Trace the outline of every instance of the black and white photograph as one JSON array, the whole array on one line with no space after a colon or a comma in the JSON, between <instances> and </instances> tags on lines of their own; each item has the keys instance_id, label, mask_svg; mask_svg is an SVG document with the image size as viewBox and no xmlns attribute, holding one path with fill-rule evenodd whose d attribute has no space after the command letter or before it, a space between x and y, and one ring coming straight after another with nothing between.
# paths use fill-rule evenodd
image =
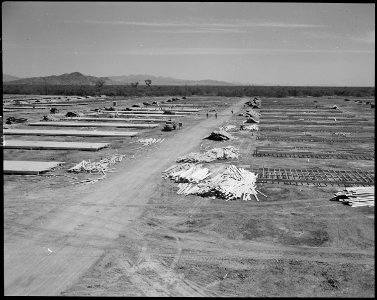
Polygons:
<instances>
[{"instance_id":1,"label":"black and white photograph","mask_svg":"<svg viewBox=\"0 0 377 300\"><path fill-rule=\"evenodd\" d=\"M2 116L3 182L3 283L5 296L128 297L216 297L375 298L375 3L275 2L24 1L2 1L2 71L3 103Z\"/></svg>"}]
</instances>

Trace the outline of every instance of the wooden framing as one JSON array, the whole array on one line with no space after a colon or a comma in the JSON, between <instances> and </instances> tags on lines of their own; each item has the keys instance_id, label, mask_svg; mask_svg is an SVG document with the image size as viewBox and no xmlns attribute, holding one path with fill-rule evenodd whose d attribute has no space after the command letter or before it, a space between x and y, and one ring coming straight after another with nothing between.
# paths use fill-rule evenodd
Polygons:
<instances>
[{"instance_id":1,"label":"wooden framing","mask_svg":"<svg viewBox=\"0 0 377 300\"><path fill-rule=\"evenodd\" d=\"M259 124L259 129L262 131L283 131L290 132L307 131L312 132L310 131L317 132L326 132L330 133L334 132L345 131L344 127L342 126L331 126L327 127L311 126L301 126L301 129L298 129L297 126L285 126L281 127L274 125L275 126ZM346 131L349 132L374 132L375 128L371 126L367 126L369 127L355 127L347 128Z\"/></svg>"},{"instance_id":2,"label":"wooden framing","mask_svg":"<svg viewBox=\"0 0 377 300\"><path fill-rule=\"evenodd\" d=\"M374 172L352 171L343 170L339 171L334 170L312 169L296 169L274 168L260 168L251 170L253 172L258 174L257 183L265 183L269 182L273 183L296 184L310 184L319 185L323 184L338 185L360 185L367 186L374 185L374 178L375 174Z\"/></svg>"},{"instance_id":3,"label":"wooden framing","mask_svg":"<svg viewBox=\"0 0 377 300\"><path fill-rule=\"evenodd\" d=\"M282 157L289 157L310 158L333 159L343 159L366 160L374 160L374 154L367 153L360 151L351 151L347 152L342 150L332 151L333 152L325 151L315 151L295 149L282 148L261 147L257 147L253 155L259 157L263 156Z\"/></svg>"},{"instance_id":4,"label":"wooden framing","mask_svg":"<svg viewBox=\"0 0 377 300\"><path fill-rule=\"evenodd\" d=\"M370 137L350 138L339 138L331 137L327 138L310 136L257 136L256 139L259 140L283 141L287 141L308 142L313 142L334 143L351 143L355 142L362 143L370 143L374 142L374 136Z\"/></svg>"},{"instance_id":5,"label":"wooden framing","mask_svg":"<svg viewBox=\"0 0 377 300\"><path fill-rule=\"evenodd\" d=\"M277 122L282 125L294 125L298 126L303 125L309 125L334 126L332 125L339 126L373 126L375 122L367 121L356 121L352 122L346 121L338 121L332 120L332 122L321 122L320 120L317 122L313 120L314 121L310 121L288 120L271 120L267 121L262 118L261 118L260 122L261 126L262 124L269 125L276 125Z\"/></svg>"}]
</instances>

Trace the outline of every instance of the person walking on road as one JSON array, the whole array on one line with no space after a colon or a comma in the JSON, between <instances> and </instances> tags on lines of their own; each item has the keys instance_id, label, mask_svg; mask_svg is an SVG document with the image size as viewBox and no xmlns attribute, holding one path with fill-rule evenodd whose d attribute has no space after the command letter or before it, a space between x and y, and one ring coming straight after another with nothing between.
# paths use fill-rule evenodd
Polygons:
<instances>
[{"instance_id":1,"label":"person walking on road","mask_svg":"<svg viewBox=\"0 0 377 300\"><path fill-rule=\"evenodd\" d=\"M206 116L208 119L209 114L207 110Z\"/></svg>"},{"instance_id":2,"label":"person walking on road","mask_svg":"<svg viewBox=\"0 0 377 300\"><path fill-rule=\"evenodd\" d=\"M231 111L233 115L233 108Z\"/></svg>"},{"instance_id":3,"label":"person walking on road","mask_svg":"<svg viewBox=\"0 0 377 300\"><path fill-rule=\"evenodd\" d=\"M215 114L215 118L217 119L217 111Z\"/></svg>"}]
</instances>

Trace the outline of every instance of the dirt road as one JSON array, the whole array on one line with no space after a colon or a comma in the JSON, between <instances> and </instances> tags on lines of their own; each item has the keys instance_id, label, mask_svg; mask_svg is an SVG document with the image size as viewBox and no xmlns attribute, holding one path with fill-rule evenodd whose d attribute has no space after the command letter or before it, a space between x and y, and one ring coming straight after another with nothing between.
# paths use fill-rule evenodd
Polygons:
<instances>
[{"instance_id":1,"label":"dirt road","mask_svg":"<svg viewBox=\"0 0 377 300\"><path fill-rule=\"evenodd\" d=\"M142 205L147 203L160 181L161 172L172 164L178 156L187 153L200 145L202 138L231 116L231 109L237 112L244 103L244 99L219 114L217 118L213 116L190 128L183 128L174 138L166 140L156 152L147 154L144 159L130 162L126 168L118 169L111 177L90 187L90 192L70 191L68 187L65 192L54 195L52 190L50 196L63 202L74 203L73 205L62 205L48 214L40 216L41 222L37 220L38 212L34 213L35 218L24 219L13 226L19 226L19 231L25 233L15 236L5 235L4 242L4 295L58 295L94 264L108 248L112 241L118 237L120 232L133 220L137 219L143 209ZM194 288L190 286L190 295Z\"/></svg>"}]
</instances>

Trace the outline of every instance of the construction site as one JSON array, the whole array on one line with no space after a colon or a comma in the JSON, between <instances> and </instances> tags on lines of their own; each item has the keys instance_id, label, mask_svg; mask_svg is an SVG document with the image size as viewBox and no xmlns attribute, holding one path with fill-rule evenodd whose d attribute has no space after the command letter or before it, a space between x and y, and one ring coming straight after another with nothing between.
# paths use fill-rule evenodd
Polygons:
<instances>
[{"instance_id":1,"label":"construction site","mask_svg":"<svg viewBox=\"0 0 377 300\"><path fill-rule=\"evenodd\" d=\"M375 293L374 244L374 168L375 120L374 99L322 97L281 98L200 96L173 97L84 97L3 95L4 223L4 290L6 295L123 296L280 297L373 297Z\"/></svg>"}]
</instances>

